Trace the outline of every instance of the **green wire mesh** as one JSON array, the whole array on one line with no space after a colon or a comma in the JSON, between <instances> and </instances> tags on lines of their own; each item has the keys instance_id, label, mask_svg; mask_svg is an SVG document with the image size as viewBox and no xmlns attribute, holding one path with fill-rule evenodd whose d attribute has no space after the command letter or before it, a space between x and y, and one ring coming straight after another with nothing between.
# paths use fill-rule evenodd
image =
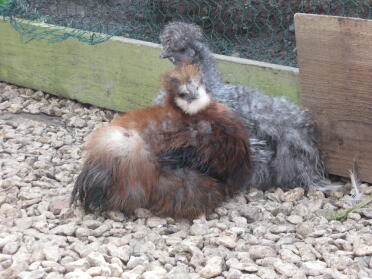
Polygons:
<instances>
[{"instance_id":1,"label":"green wire mesh","mask_svg":"<svg viewBox=\"0 0 372 279\"><path fill-rule=\"evenodd\" d=\"M294 14L298 12L355 17L372 19L372 0L219 0L192 0L188 1L178 0L66 0L62 1L52 0L0 0L0 14L10 20L11 24L21 35L25 42L32 40L47 40L52 43L72 37L84 42L91 44L101 43L113 36L122 36L154 42L158 42L158 34L165 24L170 21L177 20L196 23L202 27L213 51L220 54L230 55L285 65L296 66L295 42L293 18ZM52 28L40 28L21 23L23 19L69 27L64 30ZM101 32L106 35L96 35Z\"/></svg>"}]
</instances>

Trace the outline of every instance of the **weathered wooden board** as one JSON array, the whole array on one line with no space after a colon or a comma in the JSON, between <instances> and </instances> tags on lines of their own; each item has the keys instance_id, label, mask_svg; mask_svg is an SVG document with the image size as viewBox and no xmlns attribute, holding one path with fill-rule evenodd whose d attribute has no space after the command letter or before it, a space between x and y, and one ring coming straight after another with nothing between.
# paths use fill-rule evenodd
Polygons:
<instances>
[{"instance_id":1,"label":"weathered wooden board","mask_svg":"<svg viewBox=\"0 0 372 279\"><path fill-rule=\"evenodd\" d=\"M365 181L372 182L372 20L367 20L352 18L323 16L304 14L295 14L295 21L297 49L300 69L300 99L302 104L312 110L320 133L321 147L325 154L327 167L330 172L338 175L347 176L355 158L358 165L360 178Z\"/></svg>"},{"instance_id":2,"label":"weathered wooden board","mask_svg":"<svg viewBox=\"0 0 372 279\"><path fill-rule=\"evenodd\" d=\"M159 74L163 71L172 67L168 61L159 58L161 49L159 45L151 43L119 37L114 37L104 43L93 45L89 45L74 39L69 39L56 43L50 43L46 41L32 41L26 44L21 42L18 32L14 30L7 21L0 19L0 80L62 96L103 107L119 110L133 109L150 104L159 89ZM249 60L216 55L220 69L225 79L232 82L248 85L274 95L285 95L294 102L298 102L298 69ZM41 28L49 28L58 29L58 26L28 22L26 23Z\"/></svg>"}]
</instances>

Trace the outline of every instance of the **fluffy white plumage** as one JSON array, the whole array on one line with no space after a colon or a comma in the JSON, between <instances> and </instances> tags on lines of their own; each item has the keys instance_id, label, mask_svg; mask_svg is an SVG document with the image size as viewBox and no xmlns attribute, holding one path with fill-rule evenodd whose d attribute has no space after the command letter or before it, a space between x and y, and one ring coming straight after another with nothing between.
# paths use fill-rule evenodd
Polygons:
<instances>
[{"instance_id":1,"label":"fluffy white plumage","mask_svg":"<svg viewBox=\"0 0 372 279\"><path fill-rule=\"evenodd\" d=\"M198 97L190 102L186 101L185 99L179 98L179 97L175 99L176 104L185 112L190 115L193 115L199 112L207 107L211 102L210 96L207 93L205 87L201 86L197 90ZM185 89L181 89L182 91L187 92L187 88L183 88Z\"/></svg>"}]
</instances>

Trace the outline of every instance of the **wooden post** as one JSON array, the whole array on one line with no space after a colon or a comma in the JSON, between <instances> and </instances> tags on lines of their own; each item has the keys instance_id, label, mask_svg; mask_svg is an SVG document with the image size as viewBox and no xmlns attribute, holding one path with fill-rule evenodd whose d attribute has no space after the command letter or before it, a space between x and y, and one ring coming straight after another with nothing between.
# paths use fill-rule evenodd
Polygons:
<instances>
[{"instance_id":1,"label":"wooden post","mask_svg":"<svg viewBox=\"0 0 372 279\"><path fill-rule=\"evenodd\" d=\"M305 14L295 14L295 21L297 50L300 73L300 103L312 110L320 135L321 147L325 154L326 164L330 173L347 176L355 159L358 165L358 173L360 180L372 182L372 20L366 20L355 18L351 18Z\"/></svg>"}]
</instances>

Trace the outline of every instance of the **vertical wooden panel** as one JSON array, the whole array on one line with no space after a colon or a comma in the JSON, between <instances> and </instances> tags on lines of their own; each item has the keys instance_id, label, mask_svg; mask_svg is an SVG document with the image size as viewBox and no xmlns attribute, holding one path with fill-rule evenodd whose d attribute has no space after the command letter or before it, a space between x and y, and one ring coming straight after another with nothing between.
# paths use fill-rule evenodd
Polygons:
<instances>
[{"instance_id":1,"label":"vertical wooden panel","mask_svg":"<svg viewBox=\"0 0 372 279\"><path fill-rule=\"evenodd\" d=\"M296 38L298 59L300 70L300 100L302 104L312 110L320 133L321 147L325 153L327 167L330 172L338 175L347 176L355 158L359 168L359 177L365 181L372 182L372 20L304 14L295 14Z\"/></svg>"}]
</instances>

